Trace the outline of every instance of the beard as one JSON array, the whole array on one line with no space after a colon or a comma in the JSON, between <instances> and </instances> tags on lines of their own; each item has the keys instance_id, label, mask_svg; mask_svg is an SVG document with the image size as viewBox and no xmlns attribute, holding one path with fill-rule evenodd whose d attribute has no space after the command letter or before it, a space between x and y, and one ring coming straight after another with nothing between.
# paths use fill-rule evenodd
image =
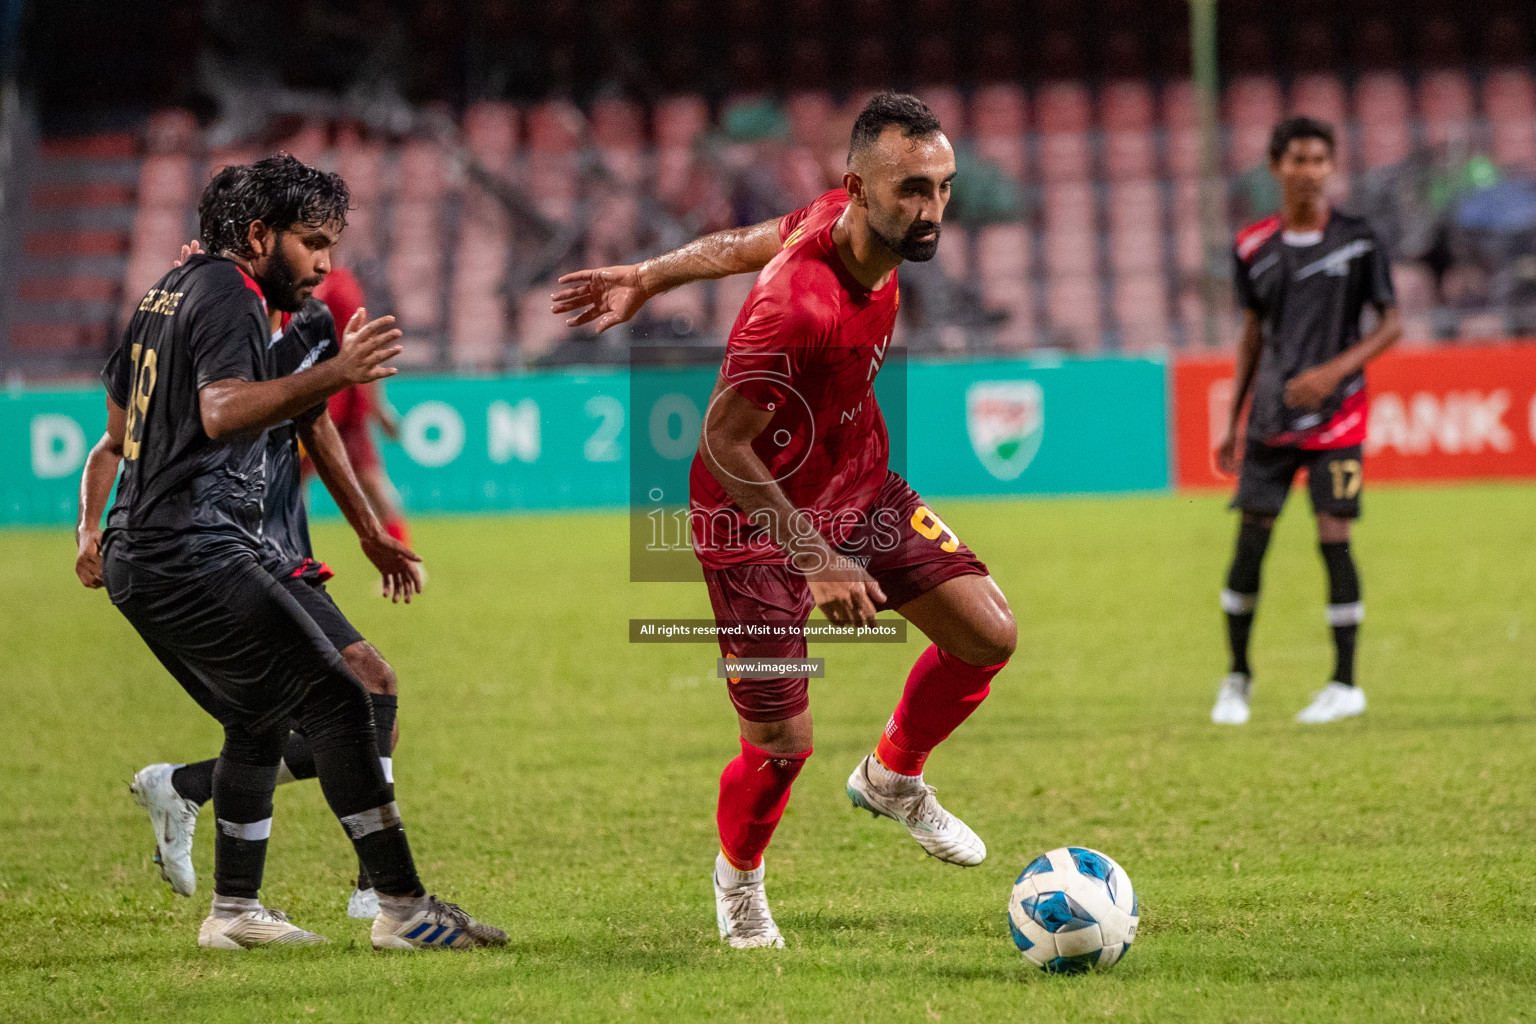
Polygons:
<instances>
[{"instance_id":1,"label":"beard","mask_svg":"<svg viewBox=\"0 0 1536 1024\"><path fill-rule=\"evenodd\" d=\"M941 225L931 222L920 220L910 225L905 233L897 238L892 236L871 224L871 230L884 245L903 260L914 262L927 262L935 257L941 235ZM917 237L931 232L934 236L931 240L919 241Z\"/></svg>"},{"instance_id":2,"label":"beard","mask_svg":"<svg viewBox=\"0 0 1536 1024\"><path fill-rule=\"evenodd\" d=\"M293 267L284 257L279 245L267 265L267 269L256 277L269 306L282 312L295 313L301 309L310 292L321 282L322 278L317 276L300 280Z\"/></svg>"}]
</instances>

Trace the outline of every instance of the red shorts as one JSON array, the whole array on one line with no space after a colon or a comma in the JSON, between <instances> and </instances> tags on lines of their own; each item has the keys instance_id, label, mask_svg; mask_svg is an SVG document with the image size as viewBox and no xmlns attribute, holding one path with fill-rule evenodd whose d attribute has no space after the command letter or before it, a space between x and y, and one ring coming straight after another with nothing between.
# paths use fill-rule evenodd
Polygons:
<instances>
[{"instance_id":1,"label":"red shorts","mask_svg":"<svg viewBox=\"0 0 1536 1024\"><path fill-rule=\"evenodd\" d=\"M866 568L887 596L878 609L897 609L950 579L966 575L989 575L987 567L957 538L900 476L891 471L865 521L837 549L855 558L868 558ZM806 623L815 605L806 582L798 571L783 563L703 569L717 625L751 622ZM809 709L807 677L768 679L743 679L729 684L729 696L739 715L751 721L782 721ZM808 650L804 637L762 640L727 637L720 641L721 654L743 658L805 658Z\"/></svg>"}]
</instances>

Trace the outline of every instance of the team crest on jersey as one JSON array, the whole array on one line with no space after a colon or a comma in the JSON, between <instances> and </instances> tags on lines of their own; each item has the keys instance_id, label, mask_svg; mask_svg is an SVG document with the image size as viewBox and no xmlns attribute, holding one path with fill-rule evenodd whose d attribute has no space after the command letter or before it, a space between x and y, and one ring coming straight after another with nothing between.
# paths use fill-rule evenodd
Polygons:
<instances>
[{"instance_id":1,"label":"team crest on jersey","mask_svg":"<svg viewBox=\"0 0 1536 1024\"><path fill-rule=\"evenodd\" d=\"M967 430L976 455L988 472L999 480L1010 481L1019 478L1039 451L1044 429L1043 389L1036 381L1024 379L1007 381L982 381L972 384L966 391Z\"/></svg>"}]
</instances>

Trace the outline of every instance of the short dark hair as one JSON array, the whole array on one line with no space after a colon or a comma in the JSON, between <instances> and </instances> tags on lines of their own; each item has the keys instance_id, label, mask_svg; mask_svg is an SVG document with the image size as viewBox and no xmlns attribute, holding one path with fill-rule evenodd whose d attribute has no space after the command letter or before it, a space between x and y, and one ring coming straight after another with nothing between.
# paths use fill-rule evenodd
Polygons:
<instances>
[{"instance_id":1,"label":"short dark hair","mask_svg":"<svg viewBox=\"0 0 1536 1024\"><path fill-rule=\"evenodd\" d=\"M875 143L886 128L894 126L900 129L903 137L910 139L926 139L940 133L942 129L939 121L928 106L916 97L909 94L886 91L877 94L869 100L856 119L852 129L849 152L849 161L858 152Z\"/></svg>"},{"instance_id":2,"label":"short dark hair","mask_svg":"<svg viewBox=\"0 0 1536 1024\"><path fill-rule=\"evenodd\" d=\"M1270 163L1278 163L1287 150L1291 142L1300 139L1321 139L1327 146L1331 156L1335 151L1335 135L1332 126L1323 121L1305 116L1297 116L1285 120L1276 125L1271 134L1268 149Z\"/></svg>"},{"instance_id":3,"label":"short dark hair","mask_svg":"<svg viewBox=\"0 0 1536 1024\"><path fill-rule=\"evenodd\" d=\"M340 175L310 167L285 152L244 167L228 167L219 172L205 189L200 204L200 220L210 252L230 251L244 254L250 225L257 220L281 232L299 226L316 227L338 220L344 228L350 204L350 191Z\"/></svg>"},{"instance_id":4,"label":"short dark hair","mask_svg":"<svg viewBox=\"0 0 1536 1024\"><path fill-rule=\"evenodd\" d=\"M235 226L239 216L235 199L244 178L250 171L249 165L228 165L219 170L204 188L199 201L199 233L204 250L212 255L226 251L239 251L245 240Z\"/></svg>"}]
</instances>

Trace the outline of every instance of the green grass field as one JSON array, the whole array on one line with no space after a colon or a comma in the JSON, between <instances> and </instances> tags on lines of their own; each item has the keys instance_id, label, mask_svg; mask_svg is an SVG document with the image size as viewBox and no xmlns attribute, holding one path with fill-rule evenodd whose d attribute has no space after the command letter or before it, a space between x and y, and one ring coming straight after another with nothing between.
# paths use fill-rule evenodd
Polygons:
<instances>
[{"instance_id":1,"label":"green grass field","mask_svg":"<svg viewBox=\"0 0 1536 1024\"><path fill-rule=\"evenodd\" d=\"M376 955L343 908L354 860L313 783L280 789L265 899L335 941L322 951L212 953L194 944L211 879L210 821L199 827L199 896L174 898L150 862L152 835L126 784L144 762L211 757L219 733L164 673L103 595L75 584L69 531L0 533L0 558L13 575L0 600L0 1016L7 1021L608 1021L1247 1021L1536 1021L1536 600L1532 588L1536 488L1372 489L1356 543L1368 607L1360 676L1373 704L1364 719L1319 728L1290 722L1329 671L1323 572L1300 494L1271 548L1256 640L1254 722L1219 730L1206 717L1224 661L1218 593L1235 525L1216 496L937 504L951 526L988 561L1021 621L1021 649L978 714L929 762L928 781L988 841L990 860L968 871L930 861L893 823L852 812L841 789L848 770L873 745L920 645L812 648L829 657L829 679L813 684L817 745L769 855L769 891L788 949L737 953L716 940L709 883L717 773L735 751L734 720L708 646L629 646L628 617L709 614L702 586L627 584L624 521L616 515L437 520L416 527L432 575L428 595L408 609L377 600L355 545L332 523L317 529L317 546L341 571L333 592L399 671L402 693L398 794L427 885L513 934L506 950L462 955ZM1069 842L1103 848L1130 872L1142 901L1138 944L1113 972L1065 979L1026 969L1009 941L1003 907L1014 876L1037 853Z\"/></svg>"}]
</instances>

